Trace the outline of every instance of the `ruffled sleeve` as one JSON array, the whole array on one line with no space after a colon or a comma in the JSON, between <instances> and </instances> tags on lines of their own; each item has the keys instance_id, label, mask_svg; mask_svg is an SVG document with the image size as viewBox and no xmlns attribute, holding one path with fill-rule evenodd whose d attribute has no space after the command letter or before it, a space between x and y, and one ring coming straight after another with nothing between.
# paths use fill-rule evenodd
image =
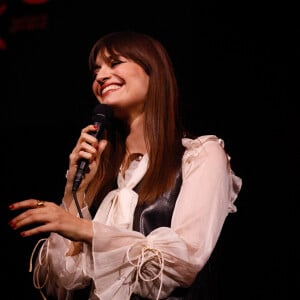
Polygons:
<instances>
[{"instance_id":1,"label":"ruffled sleeve","mask_svg":"<svg viewBox=\"0 0 300 300\"><path fill-rule=\"evenodd\" d=\"M219 144L223 151L227 159L228 175L231 182L230 188L231 194L229 200L228 205L229 212L233 213L237 211L237 209L234 203L241 189L242 181L240 177L236 176L234 172L231 168L230 162L231 158L229 154L224 150L225 145L223 139L218 138L214 135L207 135L205 136L201 136L195 139L189 139L187 138L183 139L183 144L186 148L185 154L183 158L183 165L188 166L192 163L193 165L193 159L195 163L195 161L197 156L199 156L201 151L204 150L203 147L205 143L210 142L216 146L216 143ZM212 148L215 146L211 146Z\"/></svg>"},{"instance_id":2,"label":"ruffled sleeve","mask_svg":"<svg viewBox=\"0 0 300 300\"><path fill-rule=\"evenodd\" d=\"M190 244L196 249L195 257L203 262L206 262L216 243L227 215L236 211L235 201L241 188L242 180L235 175L230 166L230 156L225 152L223 140L212 135L198 137L197 139L183 139L183 144L186 148L182 165L183 184L177 202L173 215L172 228Z\"/></svg>"},{"instance_id":3,"label":"ruffled sleeve","mask_svg":"<svg viewBox=\"0 0 300 300\"><path fill-rule=\"evenodd\" d=\"M66 254L70 247L71 241L63 237L56 233L51 233L49 237L38 241L33 251L31 259L35 256L35 252L38 251L33 270L33 284L40 292L43 299L47 299L44 293L45 290L47 295L53 296L58 300L67 300L72 299L72 290L83 288L90 284L91 278L86 273L91 257L90 247L84 243L83 250L80 254L73 256L67 256ZM86 219L91 219L87 206L81 210L83 215ZM30 272L31 270L32 260L30 262ZM63 202L60 206L64 207Z\"/></svg>"}]
</instances>

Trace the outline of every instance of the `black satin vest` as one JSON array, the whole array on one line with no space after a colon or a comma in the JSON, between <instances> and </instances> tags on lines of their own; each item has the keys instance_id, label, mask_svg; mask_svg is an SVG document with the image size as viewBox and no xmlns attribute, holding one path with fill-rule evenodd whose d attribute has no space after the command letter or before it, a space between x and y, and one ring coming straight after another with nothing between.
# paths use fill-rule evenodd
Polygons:
<instances>
[{"instance_id":1,"label":"black satin vest","mask_svg":"<svg viewBox=\"0 0 300 300\"><path fill-rule=\"evenodd\" d=\"M170 227L171 223L171 220L176 200L178 196L181 187L182 179L181 172L178 172L177 177L176 175L175 183L172 189L161 196L152 204L148 205L138 204L135 210L133 224L133 230L138 231L142 233L146 236L155 229L159 227Z\"/></svg>"}]
</instances>

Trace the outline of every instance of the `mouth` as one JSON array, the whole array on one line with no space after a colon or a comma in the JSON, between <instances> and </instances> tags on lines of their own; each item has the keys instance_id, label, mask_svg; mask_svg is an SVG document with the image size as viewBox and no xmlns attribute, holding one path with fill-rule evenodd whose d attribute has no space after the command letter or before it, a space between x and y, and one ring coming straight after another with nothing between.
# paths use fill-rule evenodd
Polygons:
<instances>
[{"instance_id":1,"label":"mouth","mask_svg":"<svg viewBox=\"0 0 300 300\"><path fill-rule=\"evenodd\" d=\"M104 96L104 94L105 94L110 91L120 89L121 87L121 85L114 84L110 84L112 85L109 85L105 87L102 89L101 90L101 95Z\"/></svg>"}]
</instances>

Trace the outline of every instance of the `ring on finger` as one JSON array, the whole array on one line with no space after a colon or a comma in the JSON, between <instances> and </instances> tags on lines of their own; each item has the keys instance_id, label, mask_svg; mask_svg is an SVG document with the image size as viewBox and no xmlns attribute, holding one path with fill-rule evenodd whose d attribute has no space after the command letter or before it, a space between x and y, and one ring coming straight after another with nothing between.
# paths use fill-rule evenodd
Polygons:
<instances>
[{"instance_id":1,"label":"ring on finger","mask_svg":"<svg viewBox=\"0 0 300 300\"><path fill-rule=\"evenodd\" d=\"M41 200L37 200L36 207L37 208L44 207L45 206L45 202Z\"/></svg>"}]
</instances>

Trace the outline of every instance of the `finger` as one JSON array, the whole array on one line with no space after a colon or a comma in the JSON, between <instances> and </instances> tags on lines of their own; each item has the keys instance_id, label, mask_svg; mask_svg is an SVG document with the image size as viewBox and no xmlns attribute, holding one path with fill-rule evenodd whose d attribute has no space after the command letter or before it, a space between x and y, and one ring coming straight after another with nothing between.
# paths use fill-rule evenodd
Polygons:
<instances>
[{"instance_id":1,"label":"finger","mask_svg":"<svg viewBox=\"0 0 300 300\"><path fill-rule=\"evenodd\" d=\"M28 199L26 200L25 200L13 203L9 205L9 209L12 211L21 209L25 209L36 208L39 200L35 199Z\"/></svg>"},{"instance_id":2,"label":"finger","mask_svg":"<svg viewBox=\"0 0 300 300\"><path fill-rule=\"evenodd\" d=\"M36 223L44 223L46 220L46 216L44 215L48 212L45 210L39 209L33 208L35 209L29 209L22 213L17 216L10 221L9 224L14 230L16 230L22 227L30 225Z\"/></svg>"},{"instance_id":3,"label":"finger","mask_svg":"<svg viewBox=\"0 0 300 300\"><path fill-rule=\"evenodd\" d=\"M87 133L91 131L96 131L97 129L98 128L94 126L96 125L89 124L91 125L88 125L81 130L82 133Z\"/></svg>"},{"instance_id":4,"label":"finger","mask_svg":"<svg viewBox=\"0 0 300 300\"><path fill-rule=\"evenodd\" d=\"M89 160L94 156L96 155L98 146L98 142L95 146L88 143L83 143L81 146L81 148L78 154L80 158L83 158Z\"/></svg>"},{"instance_id":5,"label":"finger","mask_svg":"<svg viewBox=\"0 0 300 300\"><path fill-rule=\"evenodd\" d=\"M42 225L31 228L20 232L20 234L22 237L26 237L43 233L46 233L51 231L50 225L48 224L42 224Z\"/></svg>"},{"instance_id":6,"label":"finger","mask_svg":"<svg viewBox=\"0 0 300 300\"><path fill-rule=\"evenodd\" d=\"M109 142L105 139L103 139L99 141L99 147L98 147L100 152L104 152L103 151L106 147L108 143Z\"/></svg>"},{"instance_id":7,"label":"finger","mask_svg":"<svg viewBox=\"0 0 300 300\"><path fill-rule=\"evenodd\" d=\"M90 125L82 129L80 138L78 140L77 146L82 144L84 142L91 144L95 144L98 140L97 139L94 135L97 129L97 128L94 127L94 125Z\"/></svg>"}]
</instances>

